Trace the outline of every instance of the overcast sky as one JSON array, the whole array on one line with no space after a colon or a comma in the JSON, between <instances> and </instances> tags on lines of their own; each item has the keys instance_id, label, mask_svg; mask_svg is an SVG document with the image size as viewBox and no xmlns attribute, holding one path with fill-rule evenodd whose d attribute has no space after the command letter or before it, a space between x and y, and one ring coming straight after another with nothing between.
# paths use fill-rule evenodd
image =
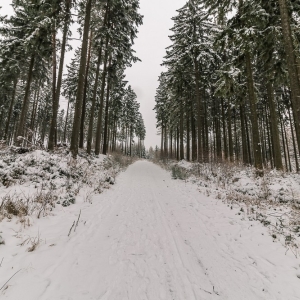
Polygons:
<instances>
[{"instance_id":1,"label":"overcast sky","mask_svg":"<svg viewBox=\"0 0 300 300\"><path fill-rule=\"evenodd\" d=\"M133 65L133 67L127 70L127 78L137 94L141 107L141 112L144 118L147 132L146 141L145 140L146 147L160 145L160 138L157 134L155 113L153 110L155 103L155 93L158 86L158 77L163 70L160 65L165 54L165 48L170 45L170 41L168 37L171 33L169 30L173 25L171 18L176 15L176 10L183 6L186 0L140 0L141 10L141 14L144 15L144 23L139 32L138 38L134 47L138 56L143 61Z\"/></svg>"},{"instance_id":2,"label":"overcast sky","mask_svg":"<svg viewBox=\"0 0 300 300\"><path fill-rule=\"evenodd\" d=\"M140 12L144 17L144 23L139 29L139 33L134 48L138 56L142 61L135 64L131 68L126 71L127 79L136 93L141 106L141 112L145 121L147 134L145 143L146 147L160 145L160 138L157 134L155 113L153 110L155 103L154 97L158 83L158 77L163 70L160 65L165 54L165 49L170 43L168 36L170 32L169 30L173 24L170 18L176 15L176 10L183 6L186 0L140 0L140 4L141 8ZM10 6L11 0L0 0L1 11L1 15L11 14L12 10ZM73 53L69 53L66 58L69 62Z\"/></svg>"}]
</instances>

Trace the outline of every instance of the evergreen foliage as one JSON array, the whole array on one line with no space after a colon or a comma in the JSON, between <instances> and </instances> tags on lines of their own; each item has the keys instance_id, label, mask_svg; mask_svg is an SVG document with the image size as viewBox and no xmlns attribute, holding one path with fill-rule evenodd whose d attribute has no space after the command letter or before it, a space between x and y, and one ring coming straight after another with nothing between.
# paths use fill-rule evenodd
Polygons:
<instances>
[{"instance_id":1,"label":"evergreen foliage","mask_svg":"<svg viewBox=\"0 0 300 300\"><path fill-rule=\"evenodd\" d=\"M133 0L25 0L13 0L12 5L14 12L10 17L4 16L0 17L0 138L10 145L14 144L21 147L36 145L47 148L51 151L61 145L69 145L75 158L78 153L78 148L86 148L89 154L94 149L96 154L105 153L121 149L128 154L142 156L144 150L145 127L134 92L125 80L124 71L138 60L132 47L143 18L139 13L139 0ZM68 41L71 35L70 24L78 22L82 43L81 47L75 50L73 59L64 72L64 57L69 48ZM67 108L60 109L59 104L66 99L68 104ZM138 146L132 148L135 136L138 141ZM76 21L74 15L78 16Z\"/></svg>"},{"instance_id":2,"label":"evergreen foliage","mask_svg":"<svg viewBox=\"0 0 300 300\"><path fill-rule=\"evenodd\" d=\"M173 18L174 24L170 38L172 44L167 48L163 63L167 68L158 79L160 83L157 90L155 110L157 117L157 126L161 132L161 157L192 160L202 162L215 162L228 161L254 165L258 170L267 167L299 171L299 122L300 78L298 36L299 38L299 17L300 7L298 1L282 0L263 1L259 0L188 0L184 6L177 10L177 15Z\"/></svg>"}]
</instances>

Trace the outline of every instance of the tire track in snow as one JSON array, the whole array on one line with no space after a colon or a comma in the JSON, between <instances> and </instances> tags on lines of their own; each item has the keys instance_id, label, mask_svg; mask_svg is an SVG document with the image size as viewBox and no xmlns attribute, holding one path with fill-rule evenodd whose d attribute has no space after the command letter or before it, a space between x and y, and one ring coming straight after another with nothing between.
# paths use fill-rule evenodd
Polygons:
<instances>
[{"instance_id":1,"label":"tire track in snow","mask_svg":"<svg viewBox=\"0 0 300 300\"><path fill-rule=\"evenodd\" d=\"M295 300L300 298L300 291L292 287L299 286L299 279L292 277L291 266L296 267L296 262L287 256L274 255L281 250L281 246L261 236L262 225L244 222L223 204L199 194L196 187L180 181L171 180L170 175L159 167L147 162L137 162L120 175L116 185L93 199L93 205L84 204L82 208L82 222L76 231L70 238L65 237L70 228L62 228L66 233L57 238L55 247L42 246L31 254L27 254L26 258L31 260L32 271L18 276L18 285L10 287L2 298L8 300L22 299L24 293L22 287L31 284L26 296L30 300L191 300L237 300L282 299ZM72 224L75 215L65 214L67 221L63 224ZM83 220L88 222L83 226ZM278 256L282 262L278 263Z\"/></svg>"},{"instance_id":2,"label":"tire track in snow","mask_svg":"<svg viewBox=\"0 0 300 300\"><path fill-rule=\"evenodd\" d=\"M171 239L175 247L175 251L172 252L177 254L182 266L183 266L184 270L178 268L178 273L183 273L185 270L185 277L188 281L190 288L193 292L194 299L214 299L213 290L214 285L207 275L206 270L200 258L196 255L197 260L195 266L200 265L201 269L200 274L202 273L202 280L197 285L193 283L190 277L197 277L195 273L192 273L190 266L187 266L187 264L192 264L184 257L183 250L184 246L188 247L194 251L188 243L186 239L184 239L182 235L178 236L178 229L180 229L180 224L175 225L173 220L170 220L170 218L167 218L167 215L161 204L163 199L166 199L166 196L160 197L157 195L158 191L154 188L158 186L158 181L152 188L152 191L158 210L163 221L164 227L167 231L168 235ZM165 187L163 186L159 188L160 193L163 193L165 191ZM196 290L202 290L202 295L196 294ZM189 295L185 295L185 299L191 299ZM206 281L205 288L200 286L204 284L203 281ZM172 190L171 193L175 193ZM212 296L208 296L208 294ZM170 191L167 192L170 193Z\"/></svg>"}]
</instances>

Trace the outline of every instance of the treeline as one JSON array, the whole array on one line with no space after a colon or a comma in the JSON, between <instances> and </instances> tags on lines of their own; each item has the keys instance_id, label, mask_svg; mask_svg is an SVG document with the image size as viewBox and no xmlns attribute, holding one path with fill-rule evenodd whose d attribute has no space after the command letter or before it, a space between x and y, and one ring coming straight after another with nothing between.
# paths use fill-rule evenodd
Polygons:
<instances>
[{"instance_id":1,"label":"treeline","mask_svg":"<svg viewBox=\"0 0 300 300\"><path fill-rule=\"evenodd\" d=\"M136 136L138 142L134 148L139 155L144 151L145 128L136 95L125 79L124 70L138 60L132 48L139 27L142 23L142 17L139 13L139 0L12 0L13 13L11 17L1 16L0 42L0 140L5 140L8 145L13 144L22 147L38 144L52 150L60 144L68 144L75 158L78 153L78 148L84 148L88 153L105 154L109 151L116 151L118 147L126 154L133 155L133 140ZM75 54L64 75L65 54L70 48L69 41L72 37L70 30L76 21L82 46L75 50ZM68 103L67 107L62 111L59 104L64 98Z\"/></svg>"},{"instance_id":2,"label":"treeline","mask_svg":"<svg viewBox=\"0 0 300 300\"><path fill-rule=\"evenodd\" d=\"M160 75L156 98L157 127L161 130L161 156L204 162L213 162L230 161L253 165L258 169L268 167L290 171L299 171L300 127L300 57L299 47L300 27L299 17L300 7L299 1L287 0L225 0L188 0L173 19L174 24L170 38L172 43L168 48L163 63L167 70Z\"/></svg>"}]
</instances>

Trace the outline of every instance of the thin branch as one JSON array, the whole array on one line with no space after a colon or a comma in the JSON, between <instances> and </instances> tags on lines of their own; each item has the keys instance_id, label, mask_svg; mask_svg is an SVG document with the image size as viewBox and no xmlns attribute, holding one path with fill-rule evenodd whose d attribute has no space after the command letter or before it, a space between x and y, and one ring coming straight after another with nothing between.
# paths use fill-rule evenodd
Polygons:
<instances>
[{"instance_id":1,"label":"thin branch","mask_svg":"<svg viewBox=\"0 0 300 300\"><path fill-rule=\"evenodd\" d=\"M76 226L74 228L74 232L75 232L78 225L81 214L81 209L80 211L77 222L76 221Z\"/></svg>"},{"instance_id":2,"label":"thin branch","mask_svg":"<svg viewBox=\"0 0 300 300\"><path fill-rule=\"evenodd\" d=\"M4 288L7 283L18 273L23 269L21 269L18 271L9 278L0 289L0 291Z\"/></svg>"},{"instance_id":3,"label":"thin branch","mask_svg":"<svg viewBox=\"0 0 300 300\"><path fill-rule=\"evenodd\" d=\"M68 236L70 236L72 230L75 225L75 221L74 220L73 224L70 229Z\"/></svg>"}]
</instances>

